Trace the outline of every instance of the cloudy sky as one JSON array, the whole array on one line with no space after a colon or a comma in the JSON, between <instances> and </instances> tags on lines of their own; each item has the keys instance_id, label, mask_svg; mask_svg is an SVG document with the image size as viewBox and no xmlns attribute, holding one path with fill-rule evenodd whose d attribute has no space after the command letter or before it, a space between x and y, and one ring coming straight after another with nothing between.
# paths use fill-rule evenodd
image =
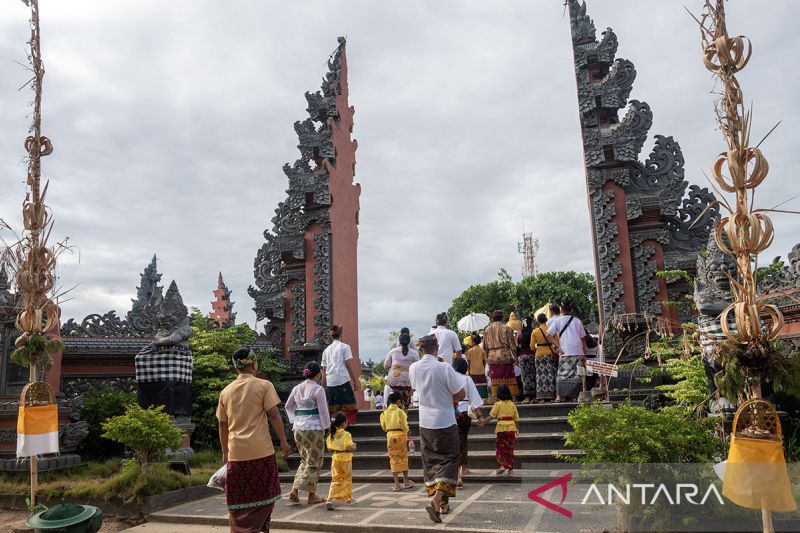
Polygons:
<instances>
[{"instance_id":1,"label":"cloudy sky","mask_svg":"<svg viewBox=\"0 0 800 533\"><path fill-rule=\"evenodd\" d=\"M45 81L44 131L54 142L55 152L43 162L58 237L68 236L77 251L64 259L59 276L64 287L76 286L63 308L65 318L128 309L142 270L155 252L166 284L175 278L186 303L208 311L219 270L232 290L240 321L255 322L246 288L253 282L253 259L287 184L281 166L298 158L293 123L306 117L304 92L317 90L338 35L347 35L351 102L356 108L354 136L359 142L356 180L362 184L359 254L360 336L362 359L383 356L387 331L407 325L419 334L468 285L492 280L501 266L518 278L522 264L517 248L523 223L540 238L539 270L593 269L568 16L560 0L455 1L269 1L41 0ZM682 5L698 12L700 0L589 0L589 11L599 31L611 25L620 39L618 56L634 61L638 74L631 97L649 102L655 117L644 152L649 152L654 134L673 135L683 148L688 180L705 185L703 173L724 145L712 119L713 81L700 62L699 33ZM767 208L800 192L796 142L800 129L797 95L800 5L790 0L729 2L729 32L750 36L755 57L741 77L746 99L755 102L754 138L759 139L780 119L784 122L763 146L772 172L758 193L757 204ZM19 207L24 194L23 140L27 134L30 91L17 91L30 77L24 67L28 11L22 2L0 2L0 216L19 227ZM784 255L798 239L800 217L775 215L777 238L767 256Z\"/></svg>"}]
</instances>

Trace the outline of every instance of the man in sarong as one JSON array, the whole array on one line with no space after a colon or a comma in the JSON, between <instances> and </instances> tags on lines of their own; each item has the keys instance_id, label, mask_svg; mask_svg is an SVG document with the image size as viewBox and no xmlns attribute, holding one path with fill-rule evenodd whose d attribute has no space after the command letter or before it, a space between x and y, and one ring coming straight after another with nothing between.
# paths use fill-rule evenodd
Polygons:
<instances>
[{"instance_id":1,"label":"man in sarong","mask_svg":"<svg viewBox=\"0 0 800 533\"><path fill-rule=\"evenodd\" d=\"M586 352L585 338L588 334L580 319L573 315L573 307L571 302L566 301L561 303L562 314L548 322L548 333L556 337L562 353L559 359L556 380L557 401L572 400L576 399L583 386L582 379L578 370L578 366L585 366Z\"/></svg>"},{"instance_id":2,"label":"man in sarong","mask_svg":"<svg viewBox=\"0 0 800 533\"><path fill-rule=\"evenodd\" d=\"M419 421L423 475L427 493L431 498L430 503L426 510L433 521L438 523L442 521L440 515L449 513L449 498L455 497L459 466L460 452L459 437L455 416L454 405L465 397L463 378L447 363L440 362L437 357L439 350L437 339L433 334L420 338L418 344L422 359L411 365L409 375L412 387L417 391L419 398Z\"/></svg>"},{"instance_id":3,"label":"man in sarong","mask_svg":"<svg viewBox=\"0 0 800 533\"><path fill-rule=\"evenodd\" d=\"M273 385L270 381L256 377L257 365L250 347L241 347L233 354L232 363L238 372L238 377L220 393L216 415L219 420L219 435L223 458L227 466L226 494L230 528L231 533L247 533L269 531L270 520L274 502L281 498L281 489L275 453L269 431L271 425L279 439L284 459L292 452L286 439L282 420L278 408L280 401Z\"/></svg>"},{"instance_id":4,"label":"man in sarong","mask_svg":"<svg viewBox=\"0 0 800 533\"><path fill-rule=\"evenodd\" d=\"M514 367L516 360L516 349L517 345L515 332L503 323L503 311L497 310L492 313L492 323L484 330L483 343L486 353L489 367L489 376L491 380L492 398L496 399L498 386L508 385L513 397L517 397L518 389Z\"/></svg>"},{"instance_id":5,"label":"man in sarong","mask_svg":"<svg viewBox=\"0 0 800 533\"><path fill-rule=\"evenodd\" d=\"M343 412L347 417L349 426L356 423L357 407L355 394L359 389L359 378L360 370L349 345L341 341L343 330L340 325L332 325L329 331L333 341L324 351L322 356L321 365L324 371L323 384L326 388L326 394L330 413Z\"/></svg>"}]
</instances>

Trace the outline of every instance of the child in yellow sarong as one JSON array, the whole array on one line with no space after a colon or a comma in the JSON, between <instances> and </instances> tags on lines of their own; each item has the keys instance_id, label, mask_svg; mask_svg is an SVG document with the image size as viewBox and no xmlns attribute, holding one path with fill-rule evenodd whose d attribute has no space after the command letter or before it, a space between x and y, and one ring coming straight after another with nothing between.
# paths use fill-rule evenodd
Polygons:
<instances>
[{"instance_id":1,"label":"child in yellow sarong","mask_svg":"<svg viewBox=\"0 0 800 533\"><path fill-rule=\"evenodd\" d=\"M387 398L388 407L380 416L381 428L387 433L387 450L394 482L393 491L398 492L404 489L410 489L414 487L414 483L408 477L408 437L409 430L406 413L401 406L403 399L402 395L393 391ZM401 486L399 476L401 472L403 476L403 483Z\"/></svg>"},{"instance_id":2,"label":"child in yellow sarong","mask_svg":"<svg viewBox=\"0 0 800 533\"><path fill-rule=\"evenodd\" d=\"M331 483L326 506L327 510L334 510L334 500L349 503L353 503L352 492L352 452L356 451L357 447L353 441L350 433L346 431L347 425L347 416L341 412L337 412L333 417L330 429L331 432L326 441L328 450L334 452L331 462Z\"/></svg>"}]
</instances>

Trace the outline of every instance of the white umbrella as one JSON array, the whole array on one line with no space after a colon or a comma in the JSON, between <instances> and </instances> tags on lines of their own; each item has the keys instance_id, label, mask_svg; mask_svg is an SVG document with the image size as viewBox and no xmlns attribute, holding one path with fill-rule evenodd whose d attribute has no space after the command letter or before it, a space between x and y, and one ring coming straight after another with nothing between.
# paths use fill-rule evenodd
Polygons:
<instances>
[{"instance_id":1,"label":"white umbrella","mask_svg":"<svg viewBox=\"0 0 800 533\"><path fill-rule=\"evenodd\" d=\"M458 321L457 326L460 331L469 332L480 331L490 324L490 318L486 314L480 313L472 313L472 312Z\"/></svg>"}]
</instances>

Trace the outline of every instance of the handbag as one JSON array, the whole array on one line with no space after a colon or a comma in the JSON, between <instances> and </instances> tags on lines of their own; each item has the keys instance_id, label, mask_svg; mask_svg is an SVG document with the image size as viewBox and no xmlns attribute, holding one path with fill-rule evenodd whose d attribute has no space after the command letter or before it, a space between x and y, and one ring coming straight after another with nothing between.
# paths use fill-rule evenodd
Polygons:
<instances>
[{"instance_id":1,"label":"handbag","mask_svg":"<svg viewBox=\"0 0 800 533\"><path fill-rule=\"evenodd\" d=\"M557 353L553 348L552 344L547 339L547 333L543 331L540 324L537 328L541 331L547 345L551 353L551 358L554 363L558 363L559 357Z\"/></svg>"}]
</instances>

